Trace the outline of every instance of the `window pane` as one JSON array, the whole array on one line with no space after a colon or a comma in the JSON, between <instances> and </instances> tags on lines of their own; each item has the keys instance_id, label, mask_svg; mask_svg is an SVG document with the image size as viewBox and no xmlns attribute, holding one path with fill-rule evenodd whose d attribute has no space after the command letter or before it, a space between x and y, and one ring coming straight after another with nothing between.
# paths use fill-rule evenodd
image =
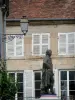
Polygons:
<instances>
[{"instance_id":1,"label":"window pane","mask_svg":"<svg viewBox=\"0 0 75 100\"><path fill-rule=\"evenodd\" d=\"M33 38L33 43L36 44L40 44L40 35L34 35Z\"/></svg>"},{"instance_id":2,"label":"window pane","mask_svg":"<svg viewBox=\"0 0 75 100\"><path fill-rule=\"evenodd\" d=\"M63 96L67 97L67 91L61 91L61 96Z\"/></svg>"},{"instance_id":3,"label":"window pane","mask_svg":"<svg viewBox=\"0 0 75 100\"><path fill-rule=\"evenodd\" d=\"M59 37L59 43L66 43L66 34L60 34Z\"/></svg>"},{"instance_id":4,"label":"window pane","mask_svg":"<svg viewBox=\"0 0 75 100\"><path fill-rule=\"evenodd\" d=\"M69 80L75 80L75 71L69 71Z\"/></svg>"},{"instance_id":5,"label":"window pane","mask_svg":"<svg viewBox=\"0 0 75 100\"><path fill-rule=\"evenodd\" d=\"M74 44L68 44L68 54L74 54Z\"/></svg>"},{"instance_id":6,"label":"window pane","mask_svg":"<svg viewBox=\"0 0 75 100\"><path fill-rule=\"evenodd\" d=\"M67 80L67 71L61 71L61 80Z\"/></svg>"},{"instance_id":7,"label":"window pane","mask_svg":"<svg viewBox=\"0 0 75 100\"><path fill-rule=\"evenodd\" d=\"M48 49L48 45L42 45L42 54L45 54L47 49Z\"/></svg>"},{"instance_id":8,"label":"window pane","mask_svg":"<svg viewBox=\"0 0 75 100\"><path fill-rule=\"evenodd\" d=\"M15 82L15 73L9 73L9 77L11 82Z\"/></svg>"},{"instance_id":9,"label":"window pane","mask_svg":"<svg viewBox=\"0 0 75 100\"><path fill-rule=\"evenodd\" d=\"M17 84L18 90L18 92L23 92L23 83L19 83Z\"/></svg>"},{"instance_id":10,"label":"window pane","mask_svg":"<svg viewBox=\"0 0 75 100\"><path fill-rule=\"evenodd\" d=\"M69 81L69 90L75 90L75 81Z\"/></svg>"},{"instance_id":11,"label":"window pane","mask_svg":"<svg viewBox=\"0 0 75 100\"><path fill-rule=\"evenodd\" d=\"M45 44L43 43L48 44L48 35L42 35L42 43Z\"/></svg>"},{"instance_id":12,"label":"window pane","mask_svg":"<svg viewBox=\"0 0 75 100\"><path fill-rule=\"evenodd\" d=\"M35 76L35 80L41 80L41 73L37 73L36 71Z\"/></svg>"},{"instance_id":13,"label":"window pane","mask_svg":"<svg viewBox=\"0 0 75 100\"><path fill-rule=\"evenodd\" d=\"M59 44L59 53L66 53L66 44L61 44L63 43Z\"/></svg>"},{"instance_id":14,"label":"window pane","mask_svg":"<svg viewBox=\"0 0 75 100\"><path fill-rule=\"evenodd\" d=\"M33 45L33 54L40 54L40 45Z\"/></svg>"},{"instance_id":15,"label":"window pane","mask_svg":"<svg viewBox=\"0 0 75 100\"><path fill-rule=\"evenodd\" d=\"M67 81L61 81L61 90L67 90Z\"/></svg>"},{"instance_id":16,"label":"window pane","mask_svg":"<svg viewBox=\"0 0 75 100\"><path fill-rule=\"evenodd\" d=\"M69 91L71 97L72 96L74 95L75 97L75 91ZM73 99L74 100L75 100L75 98Z\"/></svg>"},{"instance_id":17,"label":"window pane","mask_svg":"<svg viewBox=\"0 0 75 100\"><path fill-rule=\"evenodd\" d=\"M61 100L68 100L67 93L67 91L61 91Z\"/></svg>"},{"instance_id":18,"label":"window pane","mask_svg":"<svg viewBox=\"0 0 75 100\"><path fill-rule=\"evenodd\" d=\"M23 82L23 73L17 73L17 82Z\"/></svg>"},{"instance_id":19,"label":"window pane","mask_svg":"<svg viewBox=\"0 0 75 100\"><path fill-rule=\"evenodd\" d=\"M18 100L23 100L23 93L18 93L17 96Z\"/></svg>"},{"instance_id":20,"label":"window pane","mask_svg":"<svg viewBox=\"0 0 75 100\"><path fill-rule=\"evenodd\" d=\"M35 97L38 98L39 98L41 93L40 90L35 90Z\"/></svg>"},{"instance_id":21,"label":"window pane","mask_svg":"<svg viewBox=\"0 0 75 100\"><path fill-rule=\"evenodd\" d=\"M35 82L35 89L40 89L40 87L41 81L39 82Z\"/></svg>"},{"instance_id":22,"label":"window pane","mask_svg":"<svg viewBox=\"0 0 75 100\"><path fill-rule=\"evenodd\" d=\"M68 34L68 43L74 43L74 33L70 33L72 34Z\"/></svg>"}]
</instances>

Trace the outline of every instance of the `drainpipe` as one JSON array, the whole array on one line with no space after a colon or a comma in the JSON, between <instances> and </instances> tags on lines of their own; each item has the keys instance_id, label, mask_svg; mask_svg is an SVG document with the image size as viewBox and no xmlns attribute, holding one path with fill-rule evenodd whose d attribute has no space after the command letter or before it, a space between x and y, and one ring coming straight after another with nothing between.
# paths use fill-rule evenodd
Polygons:
<instances>
[{"instance_id":1,"label":"drainpipe","mask_svg":"<svg viewBox=\"0 0 75 100\"><path fill-rule=\"evenodd\" d=\"M2 59L2 40L3 28L3 15L1 7L0 10L0 59Z\"/></svg>"}]
</instances>

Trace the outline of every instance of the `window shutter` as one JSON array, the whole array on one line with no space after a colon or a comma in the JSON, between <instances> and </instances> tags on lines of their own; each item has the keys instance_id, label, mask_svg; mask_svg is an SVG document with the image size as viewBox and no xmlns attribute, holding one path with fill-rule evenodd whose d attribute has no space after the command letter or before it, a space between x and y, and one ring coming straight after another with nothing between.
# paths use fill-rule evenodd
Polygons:
<instances>
[{"instance_id":1,"label":"window shutter","mask_svg":"<svg viewBox=\"0 0 75 100\"><path fill-rule=\"evenodd\" d=\"M15 50L16 52L16 56L22 56L23 54L23 39L24 38L16 37L16 50Z\"/></svg>"},{"instance_id":2,"label":"window shutter","mask_svg":"<svg viewBox=\"0 0 75 100\"><path fill-rule=\"evenodd\" d=\"M67 44L66 46L67 41L66 38L67 40L66 35L65 33L59 33L58 36L58 51L59 55L63 55L66 54L66 50L67 52L66 48Z\"/></svg>"},{"instance_id":3,"label":"window shutter","mask_svg":"<svg viewBox=\"0 0 75 100\"><path fill-rule=\"evenodd\" d=\"M32 45L33 43L32 48L32 54L35 55L39 55L40 53L40 34L33 34L32 37Z\"/></svg>"},{"instance_id":4,"label":"window shutter","mask_svg":"<svg viewBox=\"0 0 75 100\"><path fill-rule=\"evenodd\" d=\"M6 43L7 47L7 52L6 55L7 53L7 57L10 57L14 56L14 39L10 39L12 38L9 36L7 38L7 45Z\"/></svg>"},{"instance_id":5,"label":"window shutter","mask_svg":"<svg viewBox=\"0 0 75 100\"><path fill-rule=\"evenodd\" d=\"M42 34L42 46L41 53L44 54L45 54L47 49L50 49L50 34L49 34L45 33L47 34Z\"/></svg>"},{"instance_id":6,"label":"window shutter","mask_svg":"<svg viewBox=\"0 0 75 100\"><path fill-rule=\"evenodd\" d=\"M34 97L34 75L32 70L26 70L24 71L24 75L25 87L25 97Z\"/></svg>"},{"instance_id":7,"label":"window shutter","mask_svg":"<svg viewBox=\"0 0 75 100\"><path fill-rule=\"evenodd\" d=\"M74 33L70 33L72 34L68 34L68 54L74 54L74 40L75 38Z\"/></svg>"}]
</instances>

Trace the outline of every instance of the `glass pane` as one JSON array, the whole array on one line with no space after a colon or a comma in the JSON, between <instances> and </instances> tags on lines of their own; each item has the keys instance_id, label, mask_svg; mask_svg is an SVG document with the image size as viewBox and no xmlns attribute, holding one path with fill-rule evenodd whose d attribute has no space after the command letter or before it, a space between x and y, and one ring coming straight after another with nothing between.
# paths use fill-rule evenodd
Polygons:
<instances>
[{"instance_id":1,"label":"glass pane","mask_svg":"<svg viewBox=\"0 0 75 100\"><path fill-rule=\"evenodd\" d=\"M68 43L74 43L74 33L70 33L72 34L68 34Z\"/></svg>"},{"instance_id":2,"label":"glass pane","mask_svg":"<svg viewBox=\"0 0 75 100\"><path fill-rule=\"evenodd\" d=\"M18 90L18 92L23 92L23 83L19 83L17 84Z\"/></svg>"},{"instance_id":3,"label":"glass pane","mask_svg":"<svg viewBox=\"0 0 75 100\"><path fill-rule=\"evenodd\" d=\"M61 91L61 96L63 96L67 97L67 91Z\"/></svg>"},{"instance_id":4,"label":"glass pane","mask_svg":"<svg viewBox=\"0 0 75 100\"><path fill-rule=\"evenodd\" d=\"M70 96L75 96L75 91L69 91ZM74 99L75 99L75 98L74 97Z\"/></svg>"},{"instance_id":5,"label":"glass pane","mask_svg":"<svg viewBox=\"0 0 75 100\"><path fill-rule=\"evenodd\" d=\"M75 90L75 81L69 81L69 90Z\"/></svg>"},{"instance_id":6,"label":"glass pane","mask_svg":"<svg viewBox=\"0 0 75 100\"><path fill-rule=\"evenodd\" d=\"M23 93L18 93L17 96L18 100L23 100Z\"/></svg>"},{"instance_id":7,"label":"glass pane","mask_svg":"<svg viewBox=\"0 0 75 100\"><path fill-rule=\"evenodd\" d=\"M17 73L17 82L23 82L23 73Z\"/></svg>"},{"instance_id":8,"label":"glass pane","mask_svg":"<svg viewBox=\"0 0 75 100\"><path fill-rule=\"evenodd\" d=\"M74 44L68 44L68 54L74 54Z\"/></svg>"},{"instance_id":9,"label":"glass pane","mask_svg":"<svg viewBox=\"0 0 75 100\"><path fill-rule=\"evenodd\" d=\"M40 87L41 81L39 82L35 82L35 89L40 89Z\"/></svg>"},{"instance_id":10,"label":"glass pane","mask_svg":"<svg viewBox=\"0 0 75 100\"><path fill-rule=\"evenodd\" d=\"M38 74L36 71L35 76L35 80L41 80L41 73L39 72Z\"/></svg>"},{"instance_id":11,"label":"glass pane","mask_svg":"<svg viewBox=\"0 0 75 100\"><path fill-rule=\"evenodd\" d=\"M47 49L48 49L48 45L42 45L42 54L45 54Z\"/></svg>"},{"instance_id":12,"label":"glass pane","mask_svg":"<svg viewBox=\"0 0 75 100\"><path fill-rule=\"evenodd\" d=\"M67 91L61 91L61 100L67 100Z\"/></svg>"},{"instance_id":13,"label":"glass pane","mask_svg":"<svg viewBox=\"0 0 75 100\"><path fill-rule=\"evenodd\" d=\"M35 44L40 44L40 35L34 35L33 42Z\"/></svg>"},{"instance_id":14,"label":"glass pane","mask_svg":"<svg viewBox=\"0 0 75 100\"><path fill-rule=\"evenodd\" d=\"M35 90L35 98L39 98L41 93L40 90Z\"/></svg>"},{"instance_id":15,"label":"glass pane","mask_svg":"<svg viewBox=\"0 0 75 100\"><path fill-rule=\"evenodd\" d=\"M67 80L67 71L61 71L61 80Z\"/></svg>"},{"instance_id":16,"label":"glass pane","mask_svg":"<svg viewBox=\"0 0 75 100\"><path fill-rule=\"evenodd\" d=\"M15 82L15 73L9 73L9 77L11 82Z\"/></svg>"},{"instance_id":17,"label":"glass pane","mask_svg":"<svg viewBox=\"0 0 75 100\"><path fill-rule=\"evenodd\" d=\"M67 90L67 81L61 81L61 90Z\"/></svg>"},{"instance_id":18,"label":"glass pane","mask_svg":"<svg viewBox=\"0 0 75 100\"><path fill-rule=\"evenodd\" d=\"M75 80L75 71L69 71L69 80Z\"/></svg>"}]
</instances>

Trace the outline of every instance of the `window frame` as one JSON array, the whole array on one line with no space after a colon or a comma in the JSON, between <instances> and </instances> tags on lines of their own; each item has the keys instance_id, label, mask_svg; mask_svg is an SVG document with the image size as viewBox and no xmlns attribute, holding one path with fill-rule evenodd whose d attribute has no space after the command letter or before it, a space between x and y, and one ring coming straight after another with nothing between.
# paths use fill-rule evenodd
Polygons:
<instances>
[{"instance_id":1,"label":"window frame","mask_svg":"<svg viewBox=\"0 0 75 100\"><path fill-rule=\"evenodd\" d=\"M70 94L69 92L71 91L75 91L75 90L70 90L69 84L71 84L68 82L73 81L75 82L75 79L73 80L68 79L70 78L69 75L70 71L74 72L75 70L71 69L66 70L64 69L60 69L59 72L59 94L61 98L61 91L66 91L67 93L67 97L69 97L68 99L70 99ZM67 83L67 88L66 86L67 89L66 90L62 90L61 87L61 81L66 81ZM62 79L64 80L61 80L61 72L63 71L67 73L67 75L66 73L67 79L66 80Z\"/></svg>"},{"instance_id":2,"label":"window frame","mask_svg":"<svg viewBox=\"0 0 75 100\"><path fill-rule=\"evenodd\" d=\"M74 54L70 54L70 53L68 53L69 49L68 49L68 44L75 44L75 40L74 43L68 43L68 36L69 34L75 34L75 32L68 32L68 33L58 33L58 54L59 56L74 56L75 55L75 52L74 52ZM66 44L66 50L65 53L59 53L59 50L60 50L60 41L59 41L59 38L61 34L65 34L66 35L66 43L65 44ZM74 46L74 49L75 49L75 46ZM75 38L75 35L74 35ZM75 51L75 50L74 50Z\"/></svg>"},{"instance_id":3,"label":"window frame","mask_svg":"<svg viewBox=\"0 0 75 100\"><path fill-rule=\"evenodd\" d=\"M36 82L40 81L39 82L42 80L35 80L35 73L37 73L41 74L41 79L42 77L42 71L37 70L39 71L34 71L34 96L35 98L39 98L40 97L36 97L36 95L35 90L41 90L39 89L35 89L35 81Z\"/></svg>"},{"instance_id":4,"label":"window frame","mask_svg":"<svg viewBox=\"0 0 75 100\"><path fill-rule=\"evenodd\" d=\"M23 82L19 82L19 83L23 83L23 93L22 91L23 95L23 99L24 97L24 72L22 71L17 72L15 71L10 71L6 74L8 74L8 78L10 73L14 73L15 75L15 82L17 82L17 75L18 73L22 73L23 75ZM18 98L18 93L22 93L21 92L17 92L15 95L15 100L19 99Z\"/></svg>"},{"instance_id":5,"label":"window frame","mask_svg":"<svg viewBox=\"0 0 75 100\"><path fill-rule=\"evenodd\" d=\"M42 46L44 45L48 45L48 49L50 49L50 33L32 33L32 52L32 56L44 56L46 54L42 54ZM40 53L38 54L34 54L33 49L34 45L40 45ZM33 43L34 38L33 37L34 36L36 35L39 35L40 37L40 43L36 44ZM48 35L48 43L42 43L42 36L44 35Z\"/></svg>"},{"instance_id":6,"label":"window frame","mask_svg":"<svg viewBox=\"0 0 75 100\"><path fill-rule=\"evenodd\" d=\"M17 55L17 53L16 53L17 50L16 50L16 47L17 47L16 41L17 39L16 39L17 38L16 35L13 35L11 34L12 36L15 36L15 38L13 40L14 41L14 47L13 47L14 48L14 52L13 52L14 53L13 56L8 55L8 42L6 43L6 52L7 52L7 55L6 56L7 58L13 58L13 57L23 57L24 56L24 36L22 37L22 44L21 47L22 47L22 55ZM8 40L7 41L8 41ZM10 41L9 41L10 42Z\"/></svg>"}]
</instances>

